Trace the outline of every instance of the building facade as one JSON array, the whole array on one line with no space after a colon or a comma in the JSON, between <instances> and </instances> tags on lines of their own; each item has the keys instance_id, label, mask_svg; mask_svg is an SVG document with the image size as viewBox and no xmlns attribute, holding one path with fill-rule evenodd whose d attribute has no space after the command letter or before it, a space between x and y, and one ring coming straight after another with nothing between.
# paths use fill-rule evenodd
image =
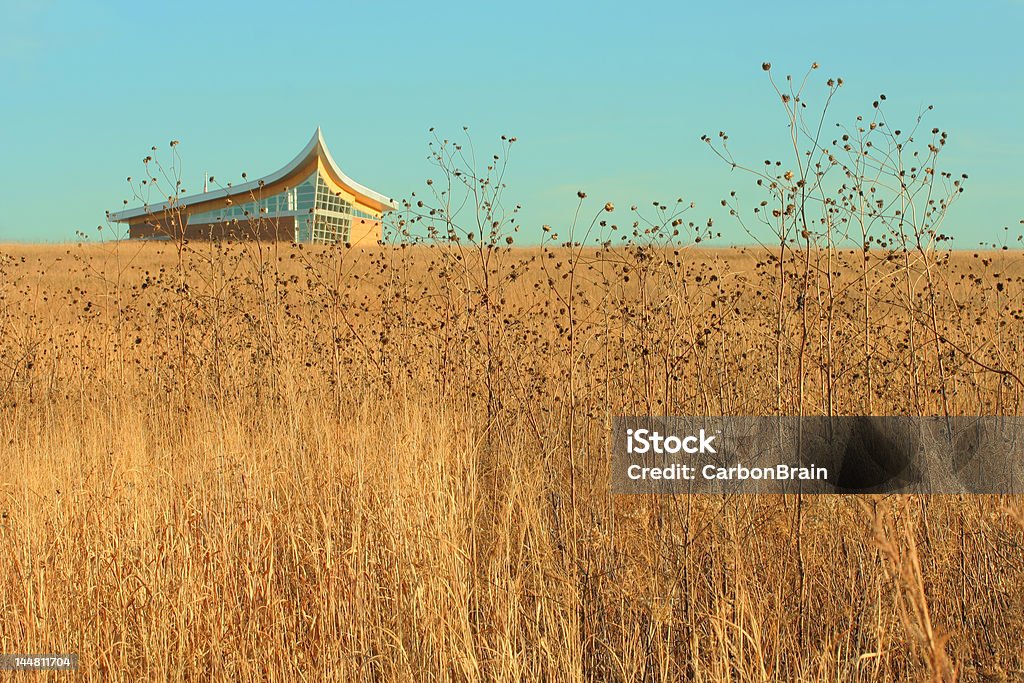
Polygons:
<instances>
[{"instance_id":1,"label":"building facade","mask_svg":"<svg viewBox=\"0 0 1024 683\"><path fill-rule=\"evenodd\" d=\"M398 206L394 201L355 182L342 172L330 154L319 127L306 147L285 167L264 177L238 185L222 187L154 205L145 205L108 215L111 221L128 224L129 238L174 239L260 239L307 243L367 245L377 243L382 237L382 215Z\"/></svg>"}]
</instances>

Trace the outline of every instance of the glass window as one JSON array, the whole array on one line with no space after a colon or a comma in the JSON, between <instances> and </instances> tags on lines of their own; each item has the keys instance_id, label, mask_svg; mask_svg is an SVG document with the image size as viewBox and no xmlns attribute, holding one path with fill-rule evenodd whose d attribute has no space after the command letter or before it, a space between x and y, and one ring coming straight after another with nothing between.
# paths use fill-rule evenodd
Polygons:
<instances>
[{"instance_id":1,"label":"glass window","mask_svg":"<svg viewBox=\"0 0 1024 683\"><path fill-rule=\"evenodd\" d=\"M337 194L324 178L315 172L296 186L270 196L255 198L251 195L237 195L231 198L231 203L225 202L224 207L189 215L189 224L198 224L237 220L254 220L285 215L296 216L296 241L330 244L339 242L348 243L351 238L351 222L353 216L371 220L380 220L377 216L354 207L352 203Z\"/></svg>"}]
</instances>

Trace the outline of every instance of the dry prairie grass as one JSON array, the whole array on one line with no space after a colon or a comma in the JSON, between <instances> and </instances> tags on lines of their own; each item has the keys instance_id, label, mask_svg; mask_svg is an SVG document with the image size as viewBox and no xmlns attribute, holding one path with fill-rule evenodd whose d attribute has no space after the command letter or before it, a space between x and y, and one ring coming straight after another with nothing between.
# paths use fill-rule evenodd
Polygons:
<instances>
[{"instance_id":1,"label":"dry prairie grass","mask_svg":"<svg viewBox=\"0 0 1024 683\"><path fill-rule=\"evenodd\" d=\"M782 268L761 250L642 248L473 249L455 245L338 249L259 244L193 244L180 255L167 243L0 248L0 444L0 652L79 652L86 679L387 680L1012 680L1024 675L1024 567L1015 502L994 497L614 498L608 488L608 423L615 414L855 414L1020 414L1022 261L1010 252L898 255L839 251L793 252ZM781 285L776 273L824 263L805 290Z\"/></svg>"}]
</instances>

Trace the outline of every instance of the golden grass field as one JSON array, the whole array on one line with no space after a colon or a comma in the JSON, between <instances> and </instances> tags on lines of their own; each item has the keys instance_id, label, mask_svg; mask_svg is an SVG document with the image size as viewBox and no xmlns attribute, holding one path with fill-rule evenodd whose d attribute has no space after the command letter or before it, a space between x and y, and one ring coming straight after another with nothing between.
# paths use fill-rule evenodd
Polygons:
<instances>
[{"instance_id":1,"label":"golden grass field","mask_svg":"<svg viewBox=\"0 0 1024 683\"><path fill-rule=\"evenodd\" d=\"M763 681L1020 680L1024 675L1024 521L1018 501L1003 497L625 497L608 493L610 420L617 414L1021 414L1023 260L1013 252L787 252L782 265L762 249L381 247L367 250L255 244L114 243L0 247L0 652L77 652L87 680L492 680Z\"/></svg>"}]
</instances>

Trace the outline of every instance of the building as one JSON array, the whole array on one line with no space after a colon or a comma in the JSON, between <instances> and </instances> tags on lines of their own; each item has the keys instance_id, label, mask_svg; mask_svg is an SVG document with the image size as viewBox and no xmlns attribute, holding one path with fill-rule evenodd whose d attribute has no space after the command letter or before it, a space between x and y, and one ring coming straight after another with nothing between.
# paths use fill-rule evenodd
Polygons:
<instances>
[{"instance_id":1,"label":"building","mask_svg":"<svg viewBox=\"0 0 1024 683\"><path fill-rule=\"evenodd\" d=\"M130 238L197 239L258 239L316 243L374 244L382 238L382 213L397 208L394 201L353 181L336 164L318 128L306 147L288 164L279 170L261 178L236 185L229 185L153 205L148 205L109 214L110 221L128 224Z\"/></svg>"}]
</instances>

